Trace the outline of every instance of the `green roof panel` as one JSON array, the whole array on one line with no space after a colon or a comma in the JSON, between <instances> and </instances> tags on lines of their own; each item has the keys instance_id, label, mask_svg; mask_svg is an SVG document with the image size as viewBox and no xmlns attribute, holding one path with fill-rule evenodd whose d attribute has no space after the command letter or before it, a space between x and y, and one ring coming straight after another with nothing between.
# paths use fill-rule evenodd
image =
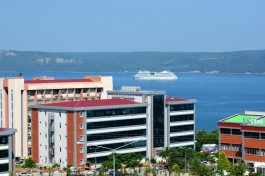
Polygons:
<instances>
[{"instance_id":1,"label":"green roof panel","mask_svg":"<svg viewBox=\"0 0 265 176\"><path fill-rule=\"evenodd\" d=\"M231 117L224 120L223 122L234 123L239 123L241 124L247 122L252 119L254 120L255 119L262 117L261 115L249 115L243 114L245 115L238 114L240 115L236 115Z\"/></svg>"}]
</instances>

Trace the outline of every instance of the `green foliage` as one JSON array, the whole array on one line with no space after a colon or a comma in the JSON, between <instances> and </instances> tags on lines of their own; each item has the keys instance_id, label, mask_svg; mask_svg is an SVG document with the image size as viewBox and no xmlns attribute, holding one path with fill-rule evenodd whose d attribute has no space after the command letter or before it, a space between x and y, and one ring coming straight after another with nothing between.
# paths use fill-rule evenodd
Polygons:
<instances>
[{"instance_id":1,"label":"green foliage","mask_svg":"<svg viewBox=\"0 0 265 176\"><path fill-rule=\"evenodd\" d=\"M218 144L219 133L218 130L215 130L211 132L207 133L207 132L203 130L199 130L201 131L196 132L195 137L197 142L196 143L196 151L198 151L198 153L201 149L203 144Z\"/></svg>"},{"instance_id":2,"label":"green foliage","mask_svg":"<svg viewBox=\"0 0 265 176\"><path fill-rule=\"evenodd\" d=\"M153 156L150 160L151 163L154 164L156 163L155 157L154 159Z\"/></svg>"},{"instance_id":3,"label":"green foliage","mask_svg":"<svg viewBox=\"0 0 265 176\"><path fill-rule=\"evenodd\" d=\"M145 170L144 175L147 176L148 176L148 174L152 172L152 168L148 167L146 167Z\"/></svg>"},{"instance_id":4,"label":"green foliage","mask_svg":"<svg viewBox=\"0 0 265 176\"><path fill-rule=\"evenodd\" d=\"M104 167L101 167L99 171L98 176L104 176L105 174L104 175L105 170Z\"/></svg>"},{"instance_id":5,"label":"green foliage","mask_svg":"<svg viewBox=\"0 0 265 176\"><path fill-rule=\"evenodd\" d=\"M52 168L60 168L60 164L56 163L52 165Z\"/></svg>"},{"instance_id":6,"label":"green foliage","mask_svg":"<svg viewBox=\"0 0 265 176\"><path fill-rule=\"evenodd\" d=\"M170 171L179 175L181 171L180 167L178 166L180 165L175 164L171 167L173 168L169 168L172 170Z\"/></svg>"},{"instance_id":7,"label":"green foliage","mask_svg":"<svg viewBox=\"0 0 265 176\"><path fill-rule=\"evenodd\" d=\"M36 162L30 157L26 159L25 159L23 164L22 167L25 168L32 168L36 167Z\"/></svg>"},{"instance_id":8,"label":"green foliage","mask_svg":"<svg viewBox=\"0 0 265 176\"><path fill-rule=\"evenodd\" d=\"M122 158L122 164L123 164L127 167L131 167L133 168L138 167L142 165L140 162L142 158L143 157L139 154L133 153L130 153L122 155L121 160Z\"/></svg>"},{"instance_id":9,"label":"green foliage","mask_svg":"<svg viewBox=\"0 0 265 176\"><path fill-rule=\"evenodd\" d=\"M166 148L164 149L166 150L162 150L159 154L159 156L166 160L166 163L168 163L169 151L170 151L168 147Z\"/></svg>"},{"instance_id":10,"label":"green foliage","mask_svg":"<svg viewBox=\"0 0 265 176\"><path fill-rule=\"evenodd\" d=\"M218 159L217 168L217 172L222 175L224 174L224 170L229 171L231 167L231 164L223 152L221 152Z\"/></svg>"},{"instance_id":11,"label":"green foliage","mask_svg":"<svg viewBox=\"0 0 265 176\"><path fill-rule=\"evenodd\" d=\"M122 155L117 153L112 153L113 154L109 155L107 160L102 163L102 166L105 168L112 169L113 167L113 155L115 154L115 168L116 170L121 168Z\"/></svg>"},{"instance_id":12,"label":"green foliage","mask_svg":"<svg viewBox=\"0 0 265 176\"><path fill-rule=\"evenodd\" d=\"M191 170L193 174L193 175L198 176L210 176L214 174L211 172L211 168L207 166L204 164L202 164L199 158L193 158L191 162Z\"/></svg>"},{"instance_id":13,"label":"green foliage","mask_svg":"<svg viewBox=\"0 0 265 176\"><path fill-rule=\"evenodd\" d=\"M247 167L244 163L240 162L238 162L232 165L230 171L229 169L230 176L240 176L244 175L245 171L246 173Z\"/></svg>"},{"instance_id":14,"label":"green foliage","mask_svg":"<svg viewBox=\"0 0 265 176\"><path fill-rule=\"evenodd\" d=\"M153 168L152 171L152 176L157 176L157 174L155 168Z\"/></svg>"},{"instance_id":15,"label":"green foliage","mask_svg":"<svg viewBox=\"0 0 265 176\"><path fill-rule=\"evenodd\" d=\"M195 155L195 151L193 149L189 148L170 148L169 151L168 164L172 167L174 164L178 164L181 169L184 169L185 167L185 157L186 159L186 167L188 162L189 164L190 159L194 157Z\"/></svg>"},{"instance_id":16,"label":"green foliage","mask_svg":"<svg viewBox=\"0 0 265 176\"><path fill-rule=\"evenodd\" d=\"M71 175L70 167L71 169L72 165L71 165L67 165L64 169L65 172L66 170L66 175L69 176Z\"/></svg>"},{"instance_id":17,"label":"green foliage","mask_svg":"<svg viewBox=\"0 0 265 176\"><path fill-rule=\"evenodd\" d=\"M250 173L249 176L262 176L262 174L260 173Z\"/></svg>"}]
</instances>

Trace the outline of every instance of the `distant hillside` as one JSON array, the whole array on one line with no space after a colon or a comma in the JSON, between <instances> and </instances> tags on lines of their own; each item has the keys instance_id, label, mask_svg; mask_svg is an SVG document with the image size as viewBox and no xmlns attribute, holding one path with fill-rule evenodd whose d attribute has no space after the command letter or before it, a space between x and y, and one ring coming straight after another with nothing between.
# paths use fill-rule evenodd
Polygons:
<instances>
[{"instance_id":1,"label":"distant hillside","mask_svg":"<svg viewBox=\"0 0 265 176\"><path fill-rule=\"evenodd\" d=\"M265 73L265 50L247 51L223 52L197 52L199 53L191 52L92 52L88 53L76 52L57 52L59 53L49 52L21 51L10 51L0 50L0 71L17 71L21 72L26 71L62 71L109 72L109 71L113 72L130 71L135 72L141 69L155 71L170 70L176 72L192 72L196 71L201 72L240 73L244 73L248 72L253 73Z\"/></svg>"}]
</instances>

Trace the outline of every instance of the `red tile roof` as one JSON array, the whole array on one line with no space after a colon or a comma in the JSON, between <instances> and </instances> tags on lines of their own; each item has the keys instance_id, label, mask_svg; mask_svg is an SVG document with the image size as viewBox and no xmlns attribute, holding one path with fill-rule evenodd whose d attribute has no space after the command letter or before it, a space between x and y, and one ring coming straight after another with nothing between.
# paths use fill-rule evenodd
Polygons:
<instances>
[{"instance_id":1,"label":"red tile roof","mask_svg":"<svg viewBox=\"0 0 265 176\"><path fill-rule=\"evenodd\" d=\"M186 101L189 99L181 98L174 98L168 97L167 99L166 97L166 102L177 102L182 101Z\"/></svg>"},{"instance_id":2,"label":"red tile roof","mask_svg":"<svg viewBox=\"0 0 265 176\"><path fill-rule=\"evenodd\" d=\"M57 80L25 80L25 83L28 84L44 83L62 83L77 82L94 82L90 79L59 79Z\"/></svg>"},{"instance_id":3,"label":"red tile roof","mask_svg":"<svg viewBox=\"0 0 265 176\"><path fill-rule=\"evenodd\" d=\"M69 107L73 108L78 107L87 107L104 106L109 106L122 105L139 104L139 103L134 101L123 99L104 99L100 100L86 100L80 101L64 102L58 103L44 104L41 105L45 106L62 107Z\"/></svg>"},{"instance_id":4,"label":"red tile roof","mask_svg":"<svg viewBox=\"0 0 265 176\"><path fill-rule=\"evenodd\" d=\"M0 132L5 131L9 130L7 129L9 128L0 128Z\"/></svg>"}]
</instances>

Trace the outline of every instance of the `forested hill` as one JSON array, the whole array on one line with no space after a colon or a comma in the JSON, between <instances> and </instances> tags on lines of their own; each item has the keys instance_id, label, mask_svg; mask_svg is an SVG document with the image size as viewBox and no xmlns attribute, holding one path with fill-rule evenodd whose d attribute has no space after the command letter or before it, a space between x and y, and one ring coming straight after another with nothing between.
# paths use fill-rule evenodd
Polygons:
<instances>
[{"instance_id":1,"label":"forested hill","mask_svg":"<svg viewBox=\"0 0 265 176\"><path fill-rule=\"evenodd\" d=\"M24 51L0 50L0 71L17 71L21 72L26 71L64 71L97 72L122 72L126 71L130 72L134 72L141 70L159 71L168 70L175 72L209 72L232 73L265 73L265 50L244 51L226 52L148 52L85 52L87 53L79 52L46 52Z\"/></svg>"}]
</instances>

